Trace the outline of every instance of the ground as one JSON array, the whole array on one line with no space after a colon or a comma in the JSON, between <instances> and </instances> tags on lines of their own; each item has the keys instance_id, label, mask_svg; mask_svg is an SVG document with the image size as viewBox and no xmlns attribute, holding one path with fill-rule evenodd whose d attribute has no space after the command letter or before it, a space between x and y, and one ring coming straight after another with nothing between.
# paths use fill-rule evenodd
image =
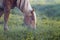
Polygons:
<instances>
[{"instance_id":1,"label":"ground","mask_svg":"<svg viewBox=\"0 0 60 40\"><path fill-rule=\"evenodd\" d=\"M54 5L39 5L39 4L34 5L36 4L32 5L32 7L35 9L37 16L37 24L36 25L37 25L37 27L36 30L29 29L27 27L23 25L23 15L22 12L19 13L19 12L16 11L17 9L16 8L15 9L13 9L13 11L11 10L11 13L9 18L9 21L8 22L9 31L6 32L4 32L4 30L3 30L3 23L4 23L3 16L0 18L0 40L60 40L60 19L59 18L60 18L60 5L57 5L57 4L56 5L54 4ZM16 10L15 9L16 9Z\"/></svg>"}]
</instances>

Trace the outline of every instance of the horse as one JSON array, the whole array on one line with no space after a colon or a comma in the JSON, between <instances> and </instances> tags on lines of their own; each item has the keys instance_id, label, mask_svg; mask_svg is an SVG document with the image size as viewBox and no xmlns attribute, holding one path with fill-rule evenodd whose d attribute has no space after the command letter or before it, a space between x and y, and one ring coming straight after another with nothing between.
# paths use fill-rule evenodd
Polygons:
<instances>
[{"instance_id":1,"label":"horse","mask_svg":"<svg viewBox=\"0 0 60 40\"><path fill-rule=\"evenodd\" d=\"M29 0L0 0L0 18L4 13L4 31L8 30L8 21L11 8L12 9L15 7L19 8L22 13L23 11L24 17L24 24L34 29L36 29L36 14L33 8L32 8Z\"/></svg>"}]
</instances>

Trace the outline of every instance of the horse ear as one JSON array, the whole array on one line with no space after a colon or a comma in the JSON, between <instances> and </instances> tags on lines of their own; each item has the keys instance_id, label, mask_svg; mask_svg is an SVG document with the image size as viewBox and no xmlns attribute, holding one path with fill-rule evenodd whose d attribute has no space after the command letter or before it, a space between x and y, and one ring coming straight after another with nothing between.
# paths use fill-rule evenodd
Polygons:
<instances>
[{"instance_id":1,"label":"horse ear","mask_svg":"<svg viewBox=\"0 0 60 40\"><path fill-rule=\"evenodd\" d=\"M34 13L34 8L33 11Z\"/></svg>"},{"instance_id":2,"label":"horse ear","mask_svg":"<svg viewBox=\"0 0 60 40\"><path fill-rule=\"evenodd\" d=\"M31 12L32 14L34 12L34 8Z\"/></svg>"}]
</instances>

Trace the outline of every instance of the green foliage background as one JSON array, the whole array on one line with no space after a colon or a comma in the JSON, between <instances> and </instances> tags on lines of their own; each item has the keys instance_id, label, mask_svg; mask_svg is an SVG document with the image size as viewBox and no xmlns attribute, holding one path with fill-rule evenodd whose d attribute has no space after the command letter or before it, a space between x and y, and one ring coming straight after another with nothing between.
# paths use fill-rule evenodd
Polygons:
<instances>
[{"instance_id":1,"label":"green foliage background","mask_svg":"<svg viewBox=\"0 0 60 40\"><path fill-rule=\"evenodd\" d=\"M55 0L51 2L52 1L47 1L46 3L46 0L36 0L38 1L34 0L30 0L31 2L32 7L35 9L37 17L37 29L35 30L30 29L23 25L22 26L23 22L23 13L18 11L20 10L16 8L11 10L11 12L8 23L9 29L9 31L5 32L4 32L3 28L3 24L4 20L3 19L3 15L0 19L0 40L60 40L60 2L59 4L60 1L59 0Z\"/></svg>"}]
</instances>

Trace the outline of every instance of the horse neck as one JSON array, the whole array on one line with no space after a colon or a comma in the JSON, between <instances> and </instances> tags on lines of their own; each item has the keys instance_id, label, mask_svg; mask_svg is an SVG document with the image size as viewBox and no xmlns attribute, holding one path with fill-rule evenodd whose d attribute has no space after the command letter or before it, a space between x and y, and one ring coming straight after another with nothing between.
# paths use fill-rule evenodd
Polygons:
<instances>
[{"instance_id":1,"label":"horse neck","mask_svg":"<svg viewBox=\"0 0 60 40\"><path fill-rule=\"evenodd\" d=\"M32 8L30 4L30 1L28 0L17 0L17 5L20 9L20 10L25 12L28 11L32 10ZM20 4L20 2L21 2L21 3Z\"/></svg>"},{"instance_id":2,"label":"horse neck","mask_svg":"<svg viewBox=\"0 0 60 40\"><path fill-rule=\"evenodd\" d=\"M25 3L24 9L25 7L25 9L30 11L31 9L32 11L32 8L29 0L27 0Z\"/></svg>"}]
</instances>

